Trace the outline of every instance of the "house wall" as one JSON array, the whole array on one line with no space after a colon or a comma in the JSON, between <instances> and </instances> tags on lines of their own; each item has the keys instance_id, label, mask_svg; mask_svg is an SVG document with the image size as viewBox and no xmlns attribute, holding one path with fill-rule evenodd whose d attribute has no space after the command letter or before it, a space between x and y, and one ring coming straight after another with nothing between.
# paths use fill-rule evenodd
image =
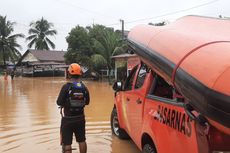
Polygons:
<instances>
[{"instance_id":1,"label":"house wall","mask_svg":"<svg viewBox=\"0 0 230 153\"><path fill-rule=\"evenodd\" d=\"M115 62L115 80L119 80L120 81L124 78L126 78L126 73L127 65L127 61L125 59L121 58L120 59L116 59Z\"/></svg>"},{"instance_id":2,"label":"house wall","mask_svg":"<svg viewBox=\"0 0 230 153\"><path fill-rule=\"evenodd\" d=\"M140 61L139 57L136 56L134 57L119 58L115 59L115 80L117 80L122 81L126 79L126 78L129 74L133 67L134 68L138 63L139 65Z\"/></svg>"},{"instance_id":3,"label":"house wall","mask_svg":"<svg viewBox=\"0 0 230 153\"><path fill-rule=\"evenodd\" d=\"M23 62L28 62L26 61L33 62L40 61L35 57L34 56L34 55L29 52L24 58L22 61Z\"/></svg>"},{"instance_id":4,"label":"house wall","mask_svg":"<svg viewBox=\"0 0 230 153\"><path fill-rule=\"evenodd\" d=\"M133 68L140 63L140 61L139 57L130 57L129 59L128 57L127 64L127 70L132 70L132 68Z\"/></svg>"}]
</instances>

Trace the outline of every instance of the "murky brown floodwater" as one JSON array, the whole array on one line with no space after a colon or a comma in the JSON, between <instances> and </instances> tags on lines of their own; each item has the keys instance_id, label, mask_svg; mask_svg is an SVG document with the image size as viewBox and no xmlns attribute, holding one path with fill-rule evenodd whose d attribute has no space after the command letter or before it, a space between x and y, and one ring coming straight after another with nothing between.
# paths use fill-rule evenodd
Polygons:
<instances>
[{"instance_id":1,"label":"murky brown floodwater","mask_svg":"<svg viewBox=\"0 0 230 153\"><path fill-rule=\"evenodd\" d=\"M5 153L27 153L31 152L36 153L56 153L61 152L61 148L59 145L59 132L60 116L56 101L60 88L67 81L63 78L16 78L12 82L9 77L7 81L3 80L3 76L0 76L0 148L0 152ZM86 124L86 128L88 148L88 153L138 153L140 152L132 141L121 140L113 136L112 136L110 128L110 115L113 105L113 92L109 83L85 81L85 83L88 87L91 95L91 102L89 106L87 106L85 110L87 123ZM73 147L78 149L77 145L74 141ZM74 152L79 152L75 150Z\"/></svg>"}]
</instances>

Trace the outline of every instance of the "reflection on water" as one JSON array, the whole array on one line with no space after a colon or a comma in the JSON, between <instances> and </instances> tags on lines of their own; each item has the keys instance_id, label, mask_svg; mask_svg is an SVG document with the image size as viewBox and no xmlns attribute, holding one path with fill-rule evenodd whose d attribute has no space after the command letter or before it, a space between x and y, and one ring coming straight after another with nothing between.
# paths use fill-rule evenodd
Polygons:
<instances>
[{"instance_id":1,"label":"reflection on water","mask_svg":"<svg viewBox=\"0 0 230 153\"><path fill-rule=\"evenodd\" d=\"M59 145L59 132L60 116L59 111L56 105L56 99L61 87L66 81L62 78L16 78L12 82L9 78L8 81L3 80L3 77L0 77L0 148L0 152L12 153L21 152L25 153L29 152L38 153L44 152L49 153L55 153L60 152L61 149ZM96 151L102 153L139 153L139 151L132 141L121 140L113 136L112 136L110 128L110 115L113 104L113 92L109 83L85 81L85 83L89 89L91 98L91 102L89 106L87 106L85 110L86 116L86 134L88 146L88 152L93 153ZM73 142L73 147L78 149L77 144ZM72 152L78 152L77 150Z\"/></svg>"}]
</instances>

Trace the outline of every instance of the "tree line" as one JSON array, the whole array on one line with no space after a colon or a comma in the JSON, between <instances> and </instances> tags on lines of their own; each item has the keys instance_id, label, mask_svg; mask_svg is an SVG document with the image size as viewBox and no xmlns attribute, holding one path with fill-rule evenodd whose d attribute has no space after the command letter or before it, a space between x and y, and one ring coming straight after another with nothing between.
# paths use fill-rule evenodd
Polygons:
<instances>
[{"instance_id":1,"label":"tree line","mask_svg":"<svg viewBox=\"0 0 230 153\"><path fill-rule=\"evenodd\" d=\"M66 40L68 44L68 51L65 55L65 58L67 63L71 63L76 62L95 70L98 71L101 69L108 69L110 74L111 69L114 67L114 63L111 58L111 56L113 56L127 52L128 48L126 44L122 41L121 34L119 31L114 31L114 29L113 28L109 28L102 25L94 25L92 26L84 27L78 26L74 27L66 38Z\"/></svg>"},{"instance_id":2,"label":"tree line","mask_svg":"<svg viewBox=\"0 0 230 153\"><path fill-rule=\"evenodd\" d=\"M65 55L65 60L67 64L71 63L76 62L82 65L98 70L102 68L106 68L110 71L113 67L114 64L111 59L111 56L116 55L127 52L127 46L122 40L121 36L121 32L115 30L102 25L95 25L84 27L77 25L76 27L72 28L67 37L66 35L66 40L68 44L67 52ZM0 61L2 61L4 66L6 63L6 59L11 58L12 61L16 61L22 56L18 49L21 49L21 45L17 43L18 38L25 38L28 43L28 47L29 49L33 48L37 50L49 50L50 48L55 49L55 44L51 41L49 37L57 34L57 30L53 29L54 25L50 22L43 18L43 17L35 22L31 22L27 38L23 33L13 34L15 22L8 21L6 16L0 16Z\"/></svg>"},{"instance_id":3,"label":"tree line","mask_svg":"<svg viewBox=\"0 0 230 153\"><path fill-rule=\"evenodd\" d=\"M12 22L9 20L7 20L6 16L2 16L0 15L0 58L3 63L3 65L6 65L6 59L10 59L15 62L16 61L21 57L21 53L18 51L21 49L21 45L17 42L18 38L25 38L25 35L21 33L14 34L14 26L17 22ZM52 29L53 25L53 24L49 22L42 17L41 19L35 22L31 22L30 24L30 28L28 32L29 36L25 39L29 42L28 44L28 48L32 48L34 45L34 49L44 50L43 49L49 50L51 48L50 47L54 49L55 48L55 44L48 38L48 36L52 36L58 33L57 32L56 30Z\"/></svg>"}]
</instances>

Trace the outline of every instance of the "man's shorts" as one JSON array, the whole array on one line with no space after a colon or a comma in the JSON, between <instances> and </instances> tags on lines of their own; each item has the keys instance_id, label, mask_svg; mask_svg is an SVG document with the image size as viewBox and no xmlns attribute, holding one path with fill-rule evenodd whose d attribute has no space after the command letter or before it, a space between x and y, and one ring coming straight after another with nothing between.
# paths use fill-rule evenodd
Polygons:
<instances>
[{"instance_id":1,"label":"man's shorts","mask_svg":"<svg viewBox=\"0 0 230 153\"><path fill-rule=\"evenodd\" d=\"M84 142L86 140L85 135L85 119L84 117L80 118L64 118L66 117L62 118L61 125L60 133L61 135L61 145L70 145L72 144L73 134L75 134L76 141L79 142Z\"/></svg>"}]
</instances>

